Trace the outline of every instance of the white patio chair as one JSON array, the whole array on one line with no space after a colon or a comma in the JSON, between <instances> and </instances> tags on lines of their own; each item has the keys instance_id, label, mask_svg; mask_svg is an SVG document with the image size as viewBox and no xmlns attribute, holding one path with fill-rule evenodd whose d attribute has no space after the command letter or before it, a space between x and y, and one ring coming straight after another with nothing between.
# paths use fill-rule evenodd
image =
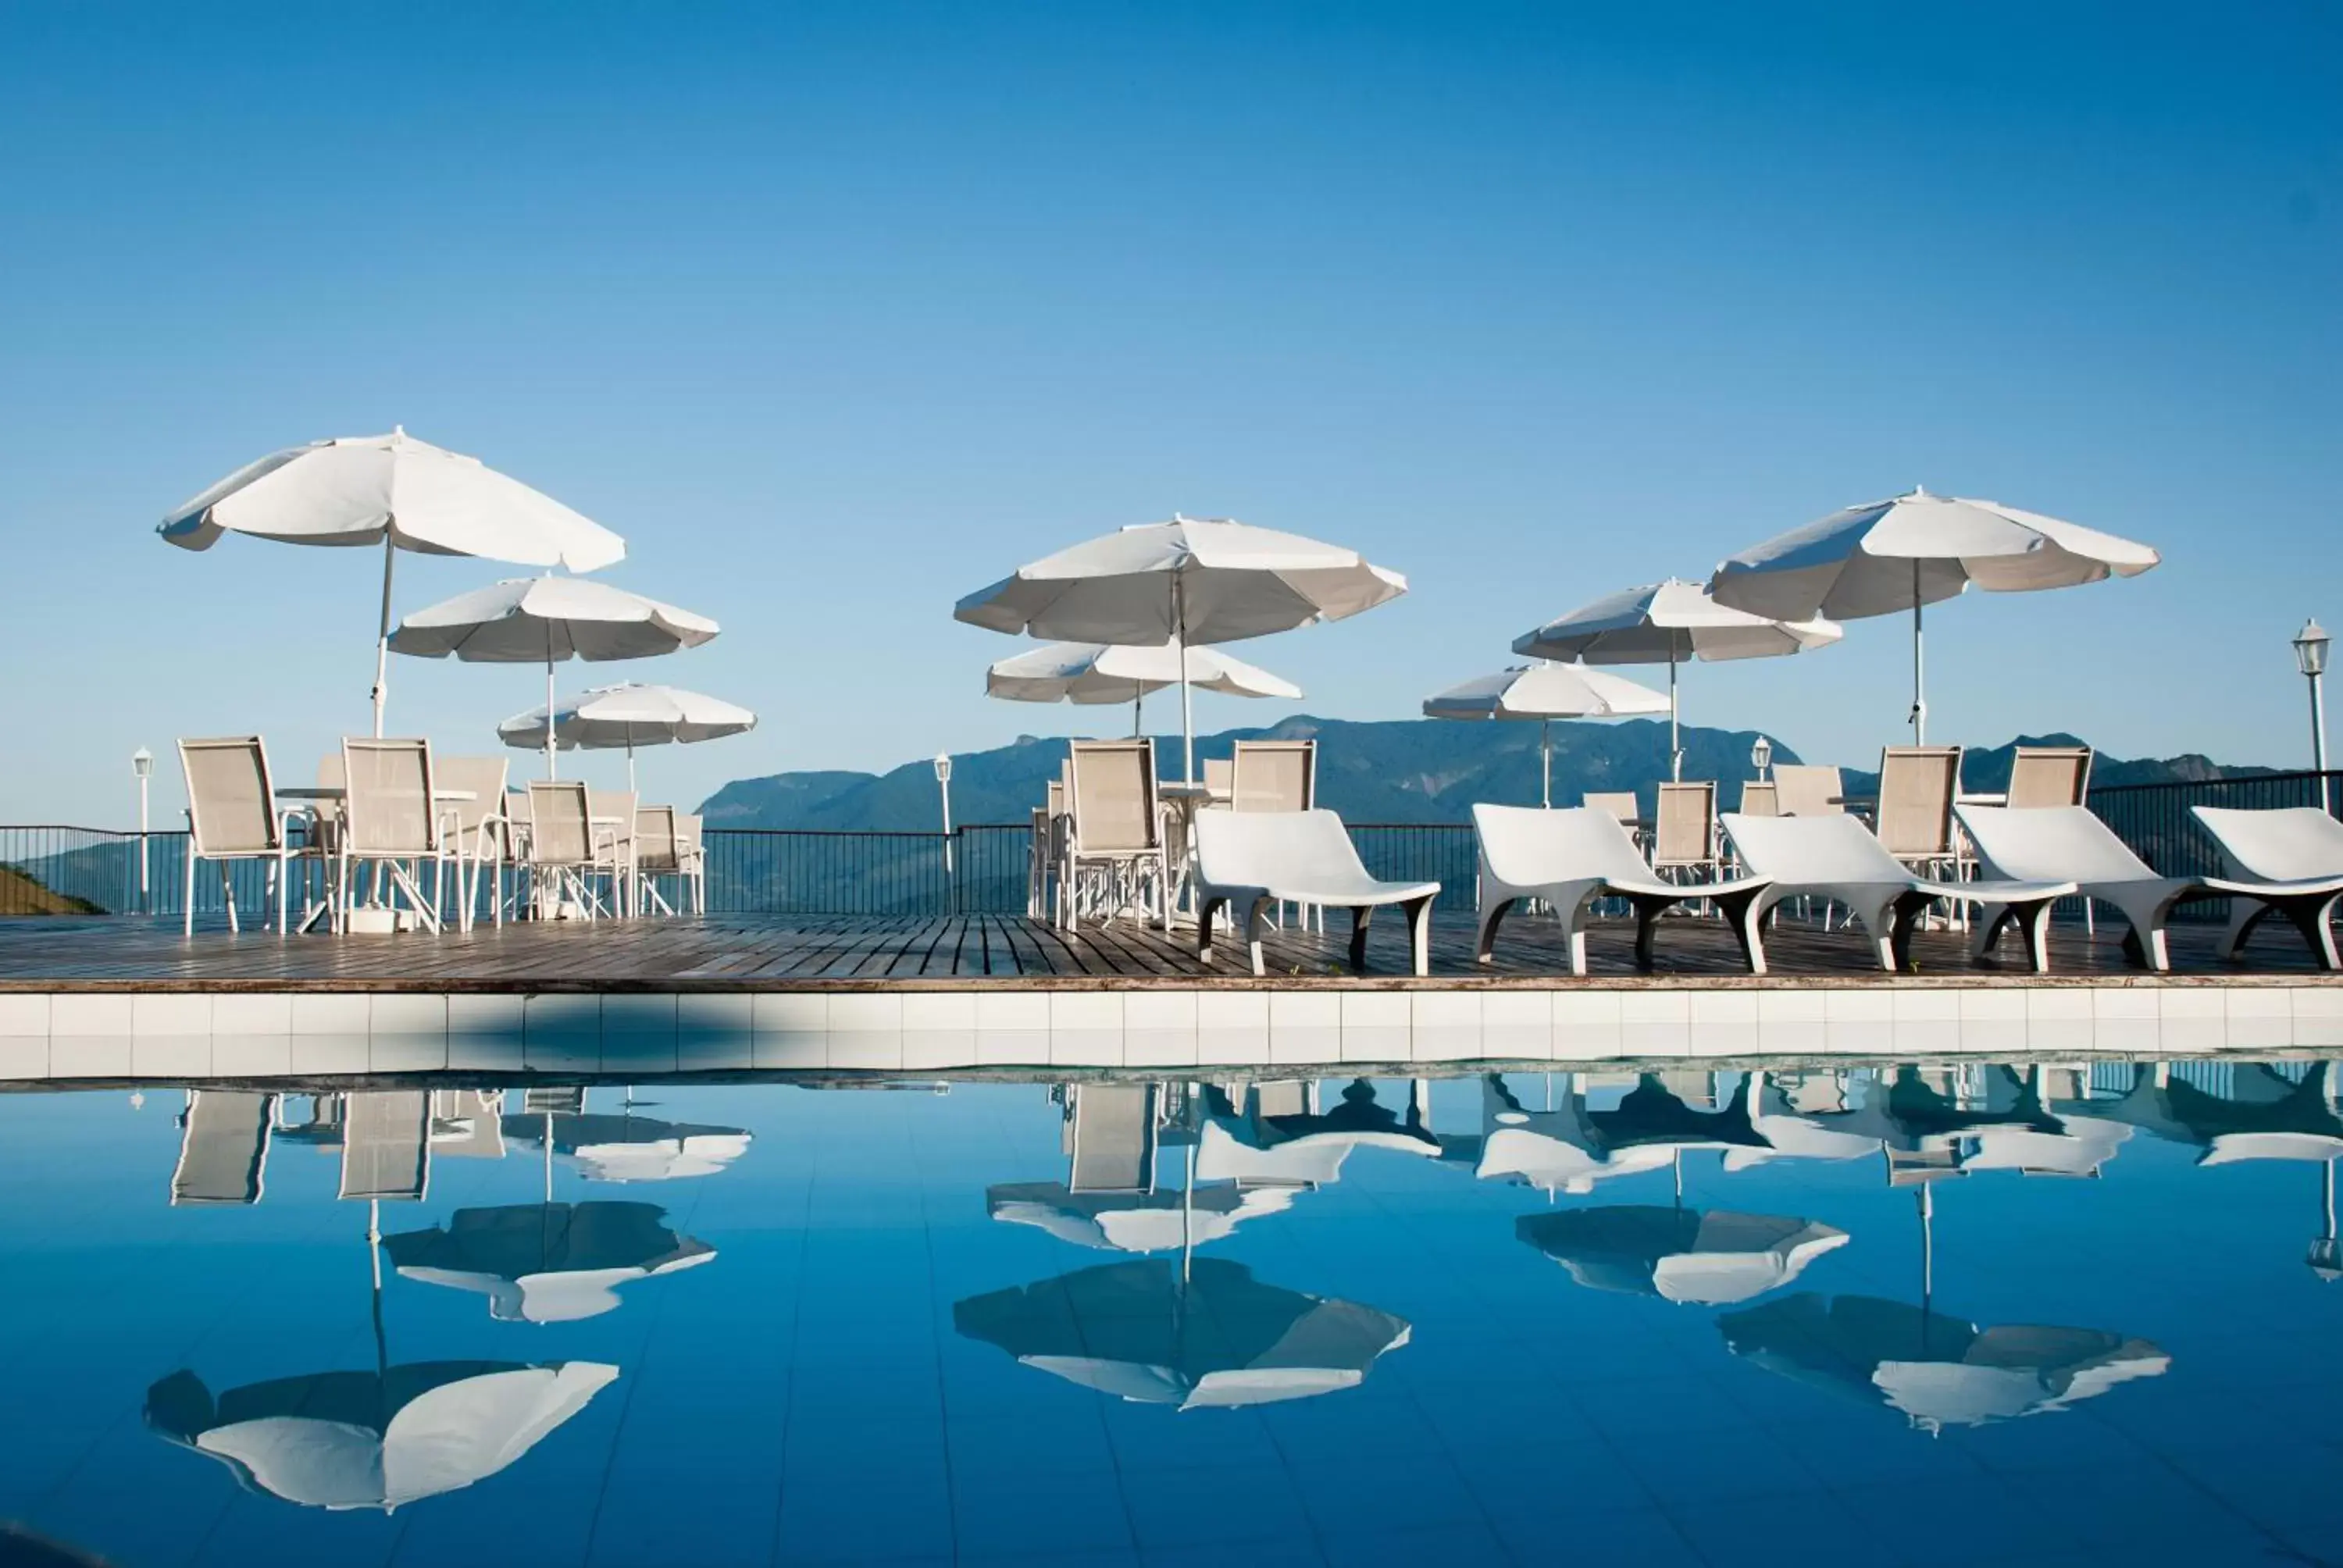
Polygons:
<instances>
[{"instance_id":1,"label":"white patio chair","mask_svg":"<svg viewBox=\"0 0 2343 1568\"><path fill-rule=\"evenodd\" d=\"M427 1196L431 1161L429 1125L430 1091L357 1091L345 1096L341 1120L343 1146L338 1197L343 1200L420 1201Z\"/></svg>"},{"instance_id":2,"label":"white patio chair","mask_svg":"<svg viewBox=\"0 0 2343 1568\"><path fill-rule=\"evenodd\" d=\"M180 1154L171 1180L171 1206L250 1205L261 1201L276 1095L259 1092L198 1089L188 1091L180 1122L182 1136Z\"/></svg>"},{"instance_id":3,"label":"white patio chair","mask_svg":"<svg viewBox=\"0 0 2343 1568\"><path fill-rule=\"evenodd\" d=\"M1161 920L1168 918L1170 863L1158 795L1152 738L1131 740L1072 742L1070 747L1070 826L1066 856L1068 895L1061 900L1063 926L1077 930L1085 908L1108 922L1136 906Z\"/></svg>"},{"instance_id":4,"label":"white patio chair","mask_svg":"<svg viewBox=\"0 0 2343 1568\"><path fill-rule=\"evenodd\" d=\"M1957 794L1962 749L1958 747L1893 747L1884 748L1872 829L1887 852L1922 876L1940 870L1956 874L1961 861L1955 837L1953 810Z\"/></svg>"},{"instance_id":5,"label":"white patio chair","mask_svg":"<svg viewBox=\"0 0 2343 1568\"><path fill-rule=\"evenodd\" d=\"M296 847L292 841L293 813L277 810L265 747L260 736L181 739L177 743L186 784L189 839L185 863L183 934L192 935L197 864L208 860L217 865L231 932L240 930L233 888L232 862L255 859L267 863L269 890L277 900L278 933L287 930L288 878L295 860L316 852Z\"/></svg>"},{"instance_id":6,"label":"white patio chair","mask_svg":"<svg viewBox=\"0 0 2343 1568\"><path fill-rule=\"evenodd\" d=\"M1314 808L1316 740L1238 740L1233 742L1229 781L1229 805L1239 811L1302 812Z\"/></svg>"},{"instance_id":7,"label":"white patio chair","mask_svg":"<svg viewBox=\"0 0 2343 1568\"><path fill-rule=\"evenodd\" d=\"M2286 884L2221 878L2175 878L2159 876L2133 852L2098 817L2081 806L2009 808L1963 806L1957 809L1988 875L2008 879L2074 881L2084 897L2111 903L2129 922L2123 950L2136 962L2159 972L2170 970L2166 929L2171 908L2187 899L2224 896L2248 900L2282 900L2295 895ZM2004 922L1997 919L1978 926L1974 950L1981 957L1994 946ZM2333 893L2343 893L2343 874L2332 883Z\"/></svg>"},{"instance_id":8,"label":"white patio chair","mask_svg":"<svg viewBox=\"0 0 2343 1568\"><path fill-rule=\"evenodd\" d=\"M2047 972L2046 930L2052 903L2078 890L2073 881L1939 881L1914 876L1858 820L1844 814L1814 817L1752 818L1735 813L1722 819L1741 862L1751 875L1771 879L1774 884L1758 898L1751 918L1758 918L1786 897L1810 895L1845 904L1864 930L1884 970L1898 972L1909 968L1911 930L1922 911L1936 899L1960 900L2009 911L2019 923L2035 971Z\"/></svg>"},{"instance_id":9,"label":"white patio chair","mask_svg":"<svg viewBox=\"0 0 2343 1568\"><path fill-rule=\"evenodd\" d=\"M1473 813L1480 865L1476 956L1480 963L1491 963L1493 940L1500 923L1517 901L1534 899L1551 906L1562 921L1573 975L1587 973L1584 919L1596 899L1617 896L1632 904L1637 921L1635 960L1639 969L1651 969L1656 923L1666 910L1691 900L1714 900L1731 926L1753 973L1767 972L1755 904L1769 883L1757 877L1688 887L1667 882L1646 867L1626 830L1609 812L1594 808L1550 809L1474 804Z\"/></svg>"},{"instance_id":10,"label":"white patio chair","mask_svg":"<svg viewBox=\"0 0 2343 1568\"><path fill-rule=\"evenodd\" d=\"M345 930L356 900L354 871L370 864L379 870L375 889L379 893L386 876L394 909L397 895L404 892L416 920L435 933L443 929L440 915L451 849L437 802L428 740L346 738L342 745L347 793L336 854L336 888ZM431 889L427 898L417 878L426 861L431 866Z\"/></svg>"},{"instance_id":11,"label":"white patio chair","mask_svg":"<svg viewBox=\"0 0 2343 1568\"><path fill-rule=\"evenodd\" d=\"M550 917L574 906L582 917L592 920L604 912L597 879L616 872L615 835L594 825L587 785L572 780L531 780L528 788L528 817L525 862L529 871L531 899L541 917Z\"/></svg>"},{"instance_id":12,"label":"white patio chair","mask_svg":"<svg viewBox=\"0 0 2343 1568\"><path fill-rule=\"evenodd\" d=\"M1208 758L1201 759L1202 781L1207 790L1209 802L1215 805L1230 805L1233 799L1233 759Z\"/></svg>"},{"instance_id":13,"label":"white patio chair","mask_svg":"<svg viewBox=\"0 0 2343 1568\"><path fill-rule=\"evenodd\" d=\"M704 916L707 912L706 836L702 819L698 813L679 813L676 818L676 840L679 863L690 900L689 909L694 915Z\"/></svg>"},{"instance_id":14,"label":"white patio chair","mask_svg":"<svg viewBox=\"0 0 2343 1568\"><path fill-rule=\"evenodd\" d=\"M1332 811L1272 812L1210 808L1196 815L1198 957L1209 963L1213 915L1222 903L1241 911L1254 975L1265 975L1262 949L1266 906L1275 900L1349 910L1353 919L1349 954L1353 970L1363 968L1368 924L1374 908L1398 904L1409 922L1413 971L1419 976L1429 973L1429 922L1440 883L1383 881L1368 874L1339 817Z\"/></svg>"},{"instance_id":15,"label":"white patio chair","mask_svg":"<svg viewBox=\"0 0 2343 1568\"><path fill-rule=\"evenodd\" d=\"M588 786L588 800L596 834L607 837L613 861L610 871L611 906L620 915L637 914L634 835L639 798L637 792L598 790Z\"/></svg>"},{"instance_id":16,"label":"white patio chair","mask_svg":"<svg viewBox=\"0 0 2343 1568\"><path fill-rule=\"evenodd\" d=\"M1778 815L1793 817L1845 814L1844 788L1840 768L1832 765L1777 764L1773 769Z\"/></svg>"},{"instance_id":17,"label":"white patio chair","mask_svg":"<svg viewBox=\"0 0 2343 1568\"><path fill-rule=\"evenodd\" d=\"M1701 880L1715 880L1722 873L1716 848L1715 782L1663 782L1656 787L1656 806L1651 844L1651 869L1668 881L1667 872L1690 873Z\"/></svg>"},{"instance_id":18,"label":"white patio chair","mask_svg":"<svg viewBox=\"0 0 2343 1568\"><path fill-rule=\"evenodd\" d=\"M2087 799L2093 751L2088 746L2063 747L2018 747L2015 749L2011 775L2004 803L2014 809L2083 806Z\"/></svg>"},{"instance_id":19,"label":"white patio chair","mask_svg":"<svg viewBox=\"0 0 2343 1568\"><path fill-rule=\"evenodd\" d=\"M2217 843L2228 879L2267 884L2272 890L2252 894L2252 904L2233 897L2230 920L2218 950L2225 960L2236 959L2257 926L2271 912L2282 913L2301 933L2324 970L2342 969L2332 922L2343 896L2343 823L2318 807L2306 807L2260 810L2194 806L2190 809Z\"/></svg>"},{"instance_id":20,"label":"white patio chair","mask_svg":"<svg viewBox=\"0 0 2343 1568\"><path fill-rule=\"evenodd\" d=\"M502 869L509 856L509 836L505 809L508 759L491 757L439 757L433 760L435 790L470 796L468 799L440 799L443 829L457 871L459 930L469 930L475 921L483 875L488 879L493 923L501 926L503 919Z\"/></svg>"},{"instance_id":21,"label":"white patio chair","mask_svg":"<svg viewBox=\"0 0 2343 1568\"><path fill-rule=\"evenodd\" d=\"M659 889L659 879L670 877L678 879L678 902L688 909L690 900L684 877L677 809L671 806L638 806L635 811L632 839L635 879L641 911L675 915L678 905L669 903Z\"/></svg>"},{"instance_id":22,"label":"white patio chair","mask_svg":"<svg viewBox=\"0 0 2343 1568\"><path fill-rule=\"evenodd\" d=\"M1739 813L1745 816L1771 817L1781 815L1776 785L1769 781L1753 781L1742 783L1738 809Z\"/></svg>"}]
</instances>

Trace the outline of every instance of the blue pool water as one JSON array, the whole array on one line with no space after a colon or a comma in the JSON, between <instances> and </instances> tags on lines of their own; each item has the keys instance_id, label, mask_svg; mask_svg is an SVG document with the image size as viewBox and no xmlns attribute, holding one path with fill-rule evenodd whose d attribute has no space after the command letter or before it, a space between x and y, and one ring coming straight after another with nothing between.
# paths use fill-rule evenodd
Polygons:
<instances>
[{"instance_id":1,"label":"blue pool water","mask_svg":"<svg viewBox=\"0 0 2343 1568\"><path fill-rule=\"evenodd\" d=\"M2343 1561L2343 1318L2329 1161L2343 1147L2327 1067L2224 1063L1445 1079L1428 1082L624 1086L327 1097L111 1091L0 1099L0 1563L2314 1563Z\"/></svg>"}]
</instances>

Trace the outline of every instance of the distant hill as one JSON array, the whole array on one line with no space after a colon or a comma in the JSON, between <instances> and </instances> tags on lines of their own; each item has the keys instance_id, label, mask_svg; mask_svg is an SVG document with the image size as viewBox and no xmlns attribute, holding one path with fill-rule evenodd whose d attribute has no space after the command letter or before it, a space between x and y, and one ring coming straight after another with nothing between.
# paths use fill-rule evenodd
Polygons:
<instances>
[{"instance_id":1,"label":"distant hill","mask_svg":"<svg viewBox=\"0 0 2343 1568\"><path fill-rule=\"evenodd\" d=\"M1225 756L1235 739L1319 739L1321 802L1354 822L1463 821L1475 800L1534 804L1539 798L1538 727L1534 723L1409 720L1354 722L1296 716L1266 729L1235 729L1197 738L1198 757ZM729 783L702 805L709 827L931 830L939 820L932 762L923 759L881 774L833 771L792 772ZM1667 727L1664 721L1643 719L1607 724L1558 722L1553 727L1555 802L1573 805L1587 790L1637 789L1649 810L1652 784L1667 773ZM1057 774L1067 749L1064 739L1023 737L1003 748L955 757L952 784L954 819L968 823L1021 823ZM1731 786L1751 776L1747 757L1756 733L1687 726L1685 778L1724 779L1728 808L1737 792ZM2106 784L2214 778L2268 770L2224 767L2194 754L2168 759L2097 759L2094 781ZM2077 744L2071 737L2051 735L1969 753L1963 771L1967 789L1987 790L2005 787L2016 744ZM1159 765L1167 778L1178 774L1180 748L1177 735L1157 738ZM1871 777L1849 770L1849 789L1868 789ZM1795 750L1775 741L1776 761L1799 761Z\"/></svg>"}]
</instances>

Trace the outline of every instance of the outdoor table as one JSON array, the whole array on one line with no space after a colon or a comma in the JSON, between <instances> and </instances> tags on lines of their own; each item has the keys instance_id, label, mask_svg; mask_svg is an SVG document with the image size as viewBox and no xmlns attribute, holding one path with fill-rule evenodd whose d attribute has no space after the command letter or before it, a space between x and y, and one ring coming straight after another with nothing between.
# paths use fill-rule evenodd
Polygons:
<instances>
[{"instance_id":1,"label":"outdoor table","mask_svg":"<svg viewBox=\"0 0 2343 1568\"><path fill-rule=\"evenodd\" d=\"M1215 794L1209 786L1200 781L1159 782L1156 789L1160 803L1176 823L1179 862L1173 869L1174 889L1166 900L1166 926L1183 920L1192 924L1192 897L1193 881L1195 815L1202 808L1217 803Z\"/></svg>"}]
</instances>

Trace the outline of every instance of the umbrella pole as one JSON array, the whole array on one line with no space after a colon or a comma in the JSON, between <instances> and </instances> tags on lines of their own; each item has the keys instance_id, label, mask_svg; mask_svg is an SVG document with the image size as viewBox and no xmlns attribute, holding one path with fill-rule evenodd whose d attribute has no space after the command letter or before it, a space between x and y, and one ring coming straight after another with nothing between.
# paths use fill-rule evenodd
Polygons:
<instances>
[{"instance_id":1,"label":"umbrella pole","mask_svg":"<svg viewBox=\"0 0 2343 1568\"><path fill-rule=\"evenodd\" d=\"M1551 778L1550 719L1541 718L1541 729L1542 807L1551 809Z\"/></svg>"},{"instance_id":2,"label":"umbrella pole","mask_svg":"<svg viewBox=\"0 0 2343 1568\"><path fill-rule=\"evenodd\" d=\"M381 1378L387 1371L387 1341L382 1305L382 1281L380 1262L379 1200L369 1200L368 1241L372 1279L372 1324L377 1354L377 1391L379 1394Z\"/></svg>"},{"instance_id":3,"label":"umbrella pole","mask_svg":"<svg viewBox=\"0 0 2343 1568\"><path fill-rule=\"evenodd\" d=\"M555 663L551 655L550 636L548 632L548 651L547 664L547 716L546 757L547 777L550 781L557 778L556 694L555 689Z\"/></svg>"},{"instance_id":4,"label":"umbrella pole","mask_svg":"<svg viewBox=\"0 0 2343 1568\"><path fill-rule=\"evenodd\" d=\"M1143 719L1142 715L1144 689L1140 687L1135 687L1132 738L1137 739L1142 735Z\"/></svg>"},{"instance_id":5,"label":"umbrella pole","mask_svg":"<svg viewBox=\"0 0 2343 1568\"><path fill-rule=\"evenodd\" d=\"M1671 732L1671 781L1681 782L1684 754L1680 739L1678 695L1678 664L1675 630L1670 628L1669 693Z\"/></svg>"},{"instance_id":6,"label":"umbrella pole","mask_svg":"<svg viewBox=\"0 0 2343 1568\"><path fill-rule=\"evenodd\" d=\"M1913 620L1914 697L1910 718L1916 746L1926 745L1926 706L1925 699L1925 670L1920 561L1916 558L1913 564Z\"/></svg>"},{"instance_id":7,"label":"umbrella pole","mask_svg":"<svg viewBox=\"0 0 2343 1568\"><path fill-rule=\"evenodd\" d=\"M1172 575L1172 599L1181 692L1183 752L1183 784L1193 786L1194 779L1193 738L1192 692L1188 680L1187 641L1184 614L1184 591L1182 573L1175 570Z\"/></svg>"},{"instance_id":8,"label":"umbrella pole","mask_svg":"<svg viewBox=\"0 0 2343 1568\"><path fill-rule=\"evenodd\" d=\"M384 736L387 690L387 645L389 636L394 568L396 551L392 528L387 526L384 541L384 557L377 645L377 666L371 697L372 708L373 737L380 739Z\"/></svg>"},{"instance_id":9,"label":"umbrella pole","mask_svg":"<svg viewBox=\"0 0 2343 1568\"><path fill-rule=\"evenodd\" d=\"M638 793L638 789L634 749L631 739L631 724L628 726L627 759L628 788L630 793Z\"/></svg>"}]
</instances>

